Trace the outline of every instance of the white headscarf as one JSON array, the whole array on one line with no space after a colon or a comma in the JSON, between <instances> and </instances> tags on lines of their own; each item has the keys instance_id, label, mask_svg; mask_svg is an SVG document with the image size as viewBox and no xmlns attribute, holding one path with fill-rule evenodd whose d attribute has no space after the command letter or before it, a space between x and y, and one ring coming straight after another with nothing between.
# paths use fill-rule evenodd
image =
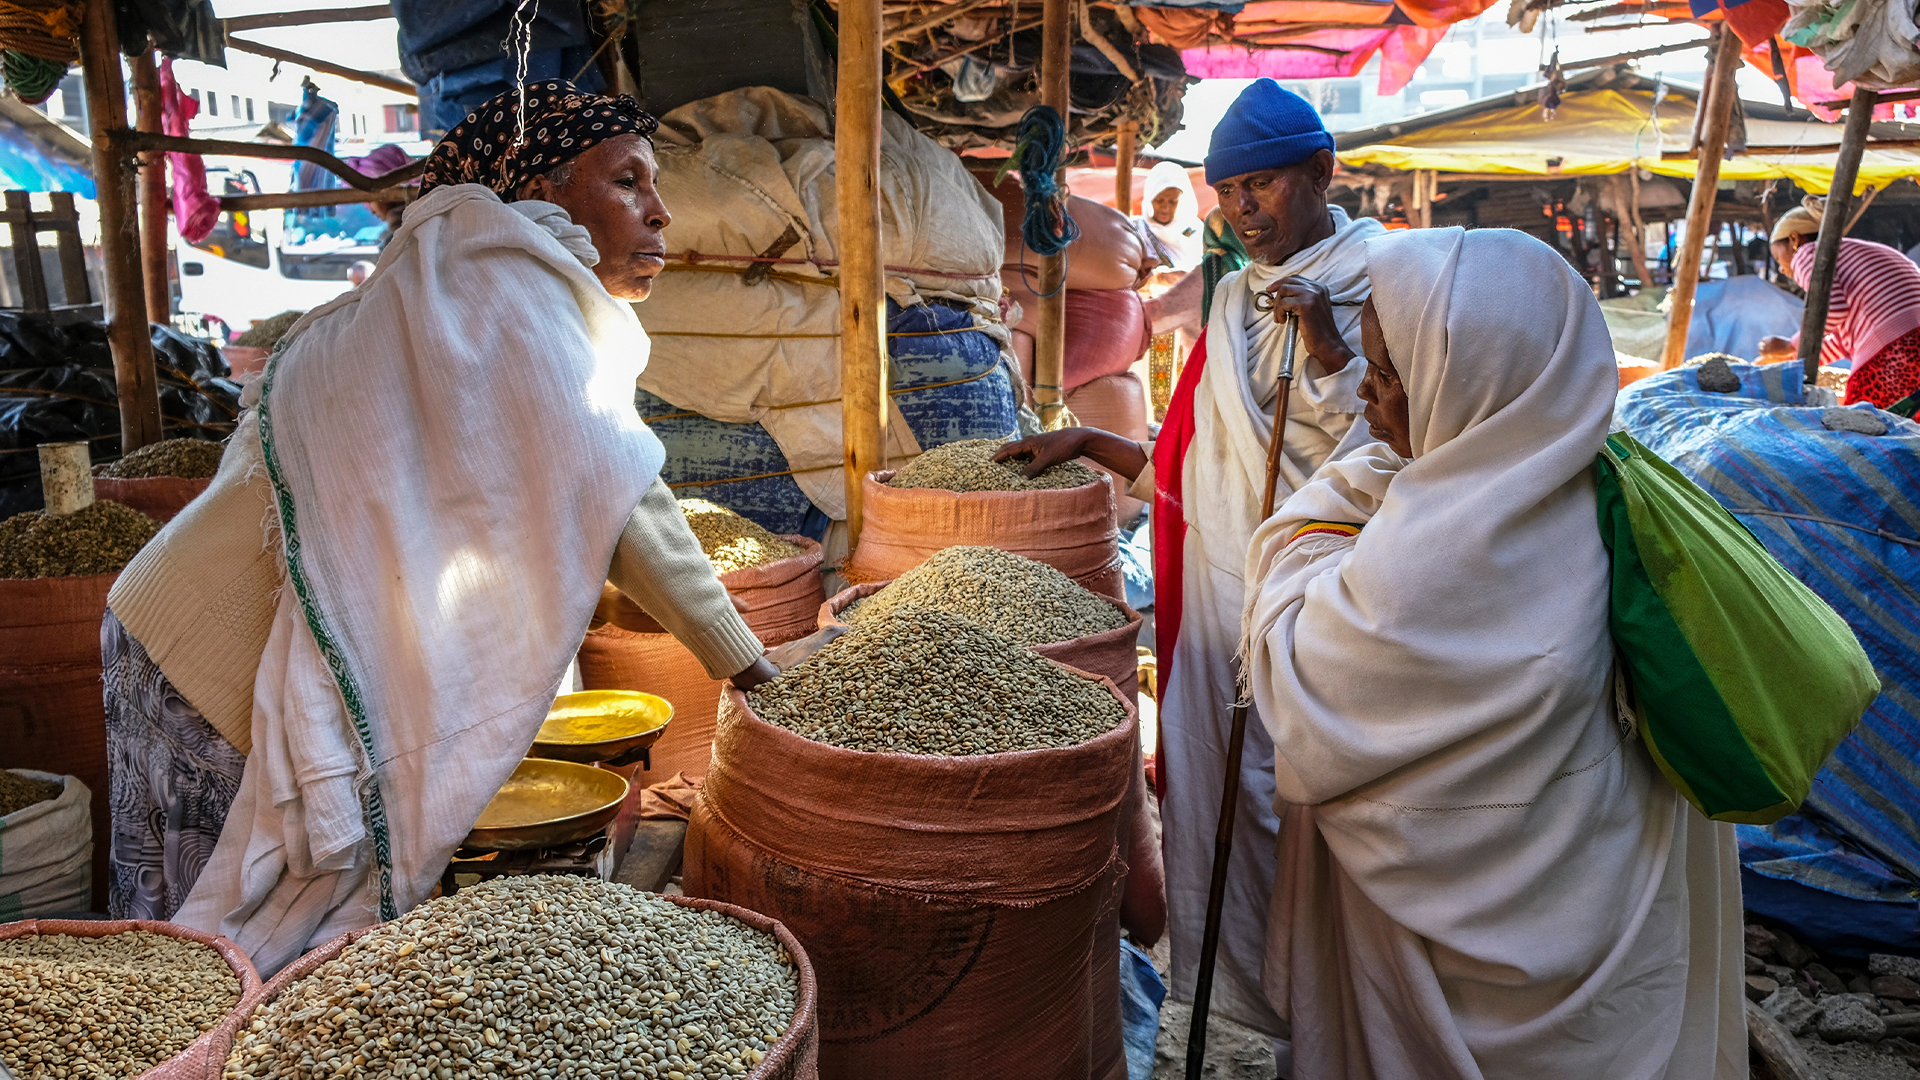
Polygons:
<instances>
[{"instance_id":1,"label":"white headscarf","mask_svg":"<svg viewBox=\"0 0 1920 1080\"><path fill-rule=\"evenodd\" d=\"M1142 213L1137 219L1156 243L1152 245L1173 269L1189 270L1198 265L1204 253L1203 223L1198 214L1198 201L1186 170L1176 162L1160 161L1149 171L1143 192ZM1180 199L1171 222L1163 225L1153 219L1152 199L1169 188L1179 191Z\"/></svg>"}]
</instances>

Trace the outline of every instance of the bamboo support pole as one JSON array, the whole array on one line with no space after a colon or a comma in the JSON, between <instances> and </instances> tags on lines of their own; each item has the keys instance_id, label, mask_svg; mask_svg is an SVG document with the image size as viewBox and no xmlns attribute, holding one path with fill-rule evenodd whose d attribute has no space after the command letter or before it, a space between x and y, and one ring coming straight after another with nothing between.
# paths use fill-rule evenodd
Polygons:
<instances>
[{"instance_id":1,"label":"bamboo support pole","mask_svg":"<svg viewBox=\"0 0 1920 1080\"><path fill-rule=\"evenodd\" d=\"M1039 296L1038 331L1034 359L1034 397L1039 418L1044 426L1052 426L1064 409L1065 278L1067 253L1041 257L1036 292ZM1040 72L1041 103L1057 110L1071 132L1069 72L1073 0L1045 0L1043 11L1043 33ZM1064 166L1059 173L1060 187L1065 188Z\"/></svg>"},{"instance_id":2,"label":"bamboo support pole","mask_svg":"<svg viewBox=\"0 0 1920 1080\"><path fill-rule=\"evenodd\" d=\"M835 146L836 188L839 246L842 411L847 517L851 541L857 544L863 524L862 481L867 473L884 468L887 411L887 365L879 181L881 132L883 22L881 0L843 0L839 6L839 48L836 99Z\"/></svg>"},{"instance_id":3,"label":"bamboo support pole","mask_svg":"<svg viewBox=\"0 0 1920 1080\"><path fill-rule=\"evenodd\" d=\"M1700 275L1700 259L1711 228L1719 174L1737 92L1734 76L1741 64L1739 39L1732 32L1722 29L1714 52L1707 88L1700 106L1706 116L1699 143L1699 157L1686 218L1686 231L1675 264L1667 338L1662 359L1662 370L1676 368L1683 363L1694 298Z\"/></svg>"},{"instance_id":4,"label":"bamboo support pole","mask_svg":"<svg viewBox=\"0 0 1920 1080\"><path fill-rule=\"evenodd\" d=\"M222 18L223 30L230 33L273 27L298 26L328 23L381 20L394 17L389 4L353 8L301 10Z\"/></svg>"},{"instance_id":5,"label":"bamboo support pole","mask_svg":"<svg viewBox=\"0 0 1920 1080\"><path fill-rule=\"evenodd\" d=\"M229 36L226 42L227 48L302 66L320 72L409 96L416 95L419 89L412 84L375 73L348 67L262 43Z\"/></svg>"},{"instance_id":6,"label":"bamboo support pole","mask_svg":"<svg viewBox=\"0 0 1920 1080\"><path fill-rule=\"evenodd\" d=\"M350 186L363 192L374 192L408 182L423 174L426 162L422 159L374 177L362 174L338 158L314 147L302 145L283 145L183 137L154 133L121 131L116 133L130 151L147 150L196 154L307 161L316 164L337 176Z\"/></svg>"},{"instance_id":7,"label":"bamboo support pole","mask_svg":"<svg viewBox=\"0 0 1920 1080\"><path fill-rule=\"evenodd\" d=\"M121 418L121 451L125 454L163 438L154 360L146 315L146 299L142 272L134 170L134 149L127 145L126 89L121 69L113 4L91 3L87 4L80 47L92 140L106 284L106 306Z\"/></svg>"},{"instance_id":8,"label":"bamboo support pole","mask_svg":"<svg viewBox=\"0 0 1920 1080\"><path fill-rule=\"evenodd\" d=\"M1132 176L1137 156L1137 123L1129 121L1120 125L1116 138L1115 187L1116 208L1123 214L1131 215L1135 212L1132 207L1133 192ZM1140 212L1149 213L1149 208L1143 205Z\"/></svg>"},{"instance_id":9,"label":"bamboo support pole","mask_svg":"<svg viewBox=\"0 0 1920 1080\"><path fill-rule=\"evenodd\" d=\"M147 319L151 322L168 323L172 317L168 276L168 202L166 157L161 151L141 152L138 183L141 253ZM136 125L141 132L158 133L162 132L162 105L157 70L152 50L147 49L131 58Z\"/></svg>"},{"instance_id":10,"label":"bamboo support pole","mask_svg":"<svg viewBox=\"0 0 1920 1080\"><path fill-rule=\"evenodd\" d=\"M1849 105L1826 207L1822 219L1804 306L1799 357L1804 369L1805 381L1810 384L1816 380L1830 305L1831 289L1841 239L1850 223L1852 193L1877 98L1873 90L1856 88Z\"/></svg>"},{"instance_id":11,"label":"bamboo support pole","mask_svg":"<svg viewBox=\"0 0 1920 1080\"><path fill-rule=\"evenodd\" d=\"M298 192L268 193L219 197L218 201L224 211L249 211L303 207L330 206L357 203L410 202L417 194L417 188L400 186L374 191L363 191L352 188L340 188Z\"/></svg>"}]
</instances>

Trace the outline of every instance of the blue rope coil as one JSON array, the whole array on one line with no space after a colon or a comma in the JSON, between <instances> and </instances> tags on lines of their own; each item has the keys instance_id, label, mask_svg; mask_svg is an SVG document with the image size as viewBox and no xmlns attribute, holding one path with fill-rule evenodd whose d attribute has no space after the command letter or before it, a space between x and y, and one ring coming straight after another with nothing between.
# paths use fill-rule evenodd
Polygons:
<instances>
[{"instance_id":1,"label":"blue rope coil","mask_svg":"<svg viewBox=\"0 0 1920 1080\"><path fill-rule=\"evenodd\" d=\"M1023 239L1026 246L1043 257L1061 253L1080 236L1080 229L1067 210L1066 192L1058 182L1067 137L1065 124L1059 112L1047 105L1030 107L1018 124L1015 155L1024 191Z\"/></svg>"}]
</instances>

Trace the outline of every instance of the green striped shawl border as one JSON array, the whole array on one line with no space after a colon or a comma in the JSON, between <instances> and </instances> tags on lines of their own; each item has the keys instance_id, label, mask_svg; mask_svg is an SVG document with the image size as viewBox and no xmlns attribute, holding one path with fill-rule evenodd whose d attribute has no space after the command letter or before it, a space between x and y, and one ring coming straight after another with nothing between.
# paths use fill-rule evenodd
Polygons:
<instances>
[{"instance_id":1,"label":"green striped shawl border","mask_svg":"<svg viewBox=\"0 0 1920 1080\"><path fill-rule=\"evenodd\" d=\"M301 603L307 625L337 685L368 764L369 780L363 795L363 815L372 839L379 877L380 917L384 922L399 916L392 889L392 862L390 832L378 778L378 763L362 692L315 597L301 558L302 547L292 495L284 480L274 441L270 402L273 385L285 348L275 350L262 377L262 391L257 409L263 457L279 511L285 560L289 579Z\"/></svg>"}]
</instances>

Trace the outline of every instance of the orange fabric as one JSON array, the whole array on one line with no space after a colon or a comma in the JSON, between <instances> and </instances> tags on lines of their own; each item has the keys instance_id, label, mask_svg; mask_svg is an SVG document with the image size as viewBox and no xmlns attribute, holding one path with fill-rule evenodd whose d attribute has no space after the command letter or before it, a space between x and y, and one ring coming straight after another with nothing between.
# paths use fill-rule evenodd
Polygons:
<instances>
[{"instance_id":1,"label":"orange fabric","mask_svg":"<svg viewBox=\"0 0 1920 1080\"><path fill-rule=\"evenodd\" d=\"M1132 9L1141 22L1160 42L1178 50L1203 46L1220 21L1220 12L1205 9L1137 7Z\"/></svg>"},{"instance_id":2,"label":"orange fabric","mask_svg":"<svg viewBox=\"0 0 1920 1080\"><path fill-rule=\"evenodd\" d=\"M1415 25L1431 29L1444 29L1454 24L1476 16L1493 6L1494 0L1397 0L1396 7L1403 12Z\"/></svg>"}]
</instances>

